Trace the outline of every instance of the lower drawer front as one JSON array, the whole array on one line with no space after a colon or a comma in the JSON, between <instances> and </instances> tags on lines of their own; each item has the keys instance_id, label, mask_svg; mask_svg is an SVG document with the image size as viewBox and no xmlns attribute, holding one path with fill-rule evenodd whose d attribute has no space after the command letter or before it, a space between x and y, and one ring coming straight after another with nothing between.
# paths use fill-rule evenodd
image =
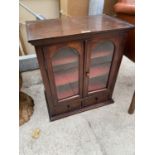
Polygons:
<instances>
[{"instance_id":1,"label":"lower drawer front","mask_svg":"<svg viewBox=\"0 0 155 155\"><path fill-rule=\"evenodd\" d=\"M82 106L84 107L99 103L104 102L110 99L110 98L108 93L98 93L100 94L96 94L88 97L83 101Z\"/></svg>"},{"instance_id":2,"label":"lower drawer front","mask_svg":"<svg viewBox=\"0 0 155 155\"><path fill-rule=\"evenodd\" d=\"M58 105L54 106L53 111L53 115L55 115L65 113L76 110L81 108L81 100L72 100L74 101L69 101L65 103L58 103Z\"/></svg>"}]
</instances>

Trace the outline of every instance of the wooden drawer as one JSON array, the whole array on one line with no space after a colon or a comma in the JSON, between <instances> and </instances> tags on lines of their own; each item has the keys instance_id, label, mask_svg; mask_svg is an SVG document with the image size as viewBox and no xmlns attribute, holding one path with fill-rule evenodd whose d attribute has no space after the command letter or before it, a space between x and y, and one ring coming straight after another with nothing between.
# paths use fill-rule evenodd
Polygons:
<instances>
[{"instance_id":1,"label":"wooden drawer","mask_svg":"<svg viewBox=\"0 0 155 155\"><path fill-rule=\"evenodd\" d=\"M108 92L101 92L90 96L83 100L85 101L82 102L82 106L84 107L92 105L103 102L108 101L106 100L110 99L110 96Z\"/></svg>"},{"instance_id":2,"label":"wooden drawer","mask_svg":"<svg viewBox=\"0 0 155 155\"><path fill-rule=\"evenodd\" d=\"M78 100L70 101L63 103L58 103L58 105L54 106L53 111L54 111L53 116L59 114L61 114L76 110L80 109L81 107L81 100L80 99Z\"/></svg>"}]
</instances>

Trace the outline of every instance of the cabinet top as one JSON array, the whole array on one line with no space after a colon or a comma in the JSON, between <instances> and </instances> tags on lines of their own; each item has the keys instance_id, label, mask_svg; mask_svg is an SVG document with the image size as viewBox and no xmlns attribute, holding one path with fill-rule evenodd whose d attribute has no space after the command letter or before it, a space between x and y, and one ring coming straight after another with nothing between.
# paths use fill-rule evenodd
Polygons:
<instances>
[{"instance_id":1,"label":"cabinet top","mask_svg":"<svg viewBox=\"0 0 155 155\"><path fill-rule=\"evenodd\" d=\"M125 30L127 30L135 27L133 25L126 22L113 17L111 17L107 15L98 15L96 16L74 17L67 17L63 19L51 19L40 21L28 21L27 20L26 25L28 40L30 43L35 44L37 40L37 45L41 41L49 40L59 38L69 37L78 35L83 36L90 35L88 34L93 34L110 31Z\"/></svg>"}]
</instances>

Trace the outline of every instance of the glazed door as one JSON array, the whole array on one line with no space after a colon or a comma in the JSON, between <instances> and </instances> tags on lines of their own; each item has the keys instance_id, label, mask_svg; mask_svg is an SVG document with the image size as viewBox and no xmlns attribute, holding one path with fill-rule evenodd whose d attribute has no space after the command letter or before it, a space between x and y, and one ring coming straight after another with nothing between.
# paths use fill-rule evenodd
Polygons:
<instances>
[{"instance_id":1,"label":"glazed door","mask_svg":"<svg viewBox=\"0 0 155 155\"><path fill-rule=\"evenodd\" d=\"M99 40L95 40L88 42L87 56L86 72L86 86L85 95L88 95L93 93L94 92L102 91L103 90L107 88L109 74L110 72L111 65L114 52L114 45L112 41L102 39L104 40L97 41Z\"/></svg>"},{"instance_id":2,"label":"glazed door","mask_svg":"<svg viewBox=\"0 0 155 155\"><path fill-rule=\"evenodd\" d=\"M52 94L52 99L55 105L60 104L58 103L63 103L67 102L71 100L71 101L79 99L82 97L82 93L83 73L83 43L81 42L69 42L71 43L58 44L44 48L44 54L46 62L47 69L49 80L51 90Z\"/></svg>"},{"instance_id":3,"label":"glazed door","mask_svg":"<svg viewBox=\"0 0 155 155\"><path fill-rule=\"evenodd\" d=\"M109 37L107 38L101 38L89 40L86 42L85 59L86 64L85 65L85 69L84 92L84 96L88 98L83 104L86 106L92 104L94 104L98 102L101 102L108 99L109 97L108 83L111 70L112 63L115 50L114 40Z\"/></svg>"}]
</instances>

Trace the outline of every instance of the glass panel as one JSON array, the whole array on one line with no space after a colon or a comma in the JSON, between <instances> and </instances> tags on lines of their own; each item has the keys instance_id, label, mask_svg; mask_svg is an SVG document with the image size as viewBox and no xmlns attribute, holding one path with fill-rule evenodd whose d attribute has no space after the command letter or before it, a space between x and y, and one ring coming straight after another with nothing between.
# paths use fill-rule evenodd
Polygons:
<instances>
[{"instance_id":1,"label":"glass panel","mask_svg":"<svg viewBox=\"0 0 155 155\"><path fill-rule=\"evenodd\" d=\"M98 90L105 88L106 88L108 78L111 64L113 54L114 50L114 46L112 42L108 41L104 42L101 42L97 44L95 48L91 51L91 57L90 68L89 79L88 92Z\"/></svg>"},{"instance_id":2,"label":"glass panel","mask_svg":"<svg viewBox=\"0 0 155 155\"><path fill-rule=\"evenodd\" d=\"M78 88L79 82L79 72L78 74L79 66L79 57L78 53L75 49L69 48L63 48L61 49L55 53L55 54L52 58L52 63L55 80L56 88L57 92L58 100L73 96L79 94L79 86Z\"/></svg>"}]
</instances>

